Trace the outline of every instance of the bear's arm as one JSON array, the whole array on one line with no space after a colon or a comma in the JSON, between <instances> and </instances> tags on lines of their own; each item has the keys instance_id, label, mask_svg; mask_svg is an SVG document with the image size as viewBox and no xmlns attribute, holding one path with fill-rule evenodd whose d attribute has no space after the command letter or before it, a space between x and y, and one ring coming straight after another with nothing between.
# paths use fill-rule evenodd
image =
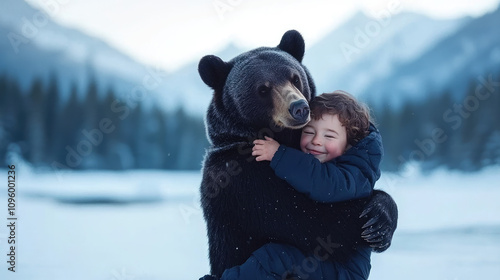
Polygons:
<instances>
[{"instance_id":1,"label":"bear's arm","mask_svg":"<svg viewBox=\"0 0 500 280\"><path fill-rule=\"evenodd\" d=\"M389 248L391 244L393 235L397 227L398 217L398 212L397 205L390 195L380 190L374 190L374 192L367 204L361 216L368 217L368 221L363 227L362 238L367 241L368 241L373 250L378 253L383 252Z\"/></svg>"}]
</instances>

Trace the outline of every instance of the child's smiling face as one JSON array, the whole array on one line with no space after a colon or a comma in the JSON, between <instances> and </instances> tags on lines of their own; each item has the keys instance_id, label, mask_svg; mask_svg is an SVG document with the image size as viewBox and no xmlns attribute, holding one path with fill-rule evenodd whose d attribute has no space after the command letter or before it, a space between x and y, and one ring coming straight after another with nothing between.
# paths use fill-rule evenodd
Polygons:
<instances>
[{"instance_id":1,"label":"child's smiling face","mask_svg":"<svg viewBox=\"0 0 500 280\"><path fill-rule=\"evenodd\" d=\"M347 136L346 129L339 120L338 115L324 114L319 120L312 120L303 128L301 137L300 146L302 151L314 155L321 163L329 161L343 154L347 146Z\"/></svg>"}]
</instances>

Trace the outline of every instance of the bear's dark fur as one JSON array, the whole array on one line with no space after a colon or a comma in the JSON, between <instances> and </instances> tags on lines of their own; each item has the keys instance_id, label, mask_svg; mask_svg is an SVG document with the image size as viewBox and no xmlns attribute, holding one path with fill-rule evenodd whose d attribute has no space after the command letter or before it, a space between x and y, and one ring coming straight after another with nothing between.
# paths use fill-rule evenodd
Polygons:
<instances>
[{"instance_id":1,"label":"bear's dark fur","mask_svg":"<svg viewBox=\"0 0 500 280\"><path fill-rule=\"evenodd\" d=\"M295 114L291 104L295 102L310 101L315 94L315 87L307 70L301 63L304 52L304 40L297 31L287 31L277 48L262 47L242 54L227 62L215 56L206 56L199 62L199 72L203 81L215 90L206 118L207 131L211 145L204 159L201 189L201 202L207 224L211 273L220 277L225 269L242 264L253 252L266 243L273 242L290 244L309 254L328 252L332 261L342 261L351 253L356 244L366 244L361 237L362 225L367 220L358 218L363 210L368 199L332 204L315 202L295 190L283 180L276 177L268 162L257 162L251 155L252 141L265 135L275 138L278 142L293 147L299 146L300 129L310 118ZM381 196L379 201L393 201L384 192L378 192L373 196Z\"/></svg>"}]
</instances>

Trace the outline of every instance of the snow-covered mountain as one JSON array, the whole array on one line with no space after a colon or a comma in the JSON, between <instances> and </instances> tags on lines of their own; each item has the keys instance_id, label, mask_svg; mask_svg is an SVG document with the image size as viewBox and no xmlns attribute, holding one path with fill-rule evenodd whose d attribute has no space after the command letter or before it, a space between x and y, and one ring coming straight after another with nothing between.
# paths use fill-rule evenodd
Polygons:
<instances>
[{"instance_id":1,"label":"snow-covered mountain","mask_svg":"<svg viewBox=\"0 0 500 280\"><path fill-rule=\"evenodd\" d=\"M494 30L494 26L500 26L500 10L480 17L439 20L412 13L403 12L384 19L374 19L359 12L311 46L307 46L304 62L311 72L316 82L319 93L339 89L343 89L365 98L382 102L389 98L392 103L399 103L411 96L425 96L421 93L433 93L448 89L461 89L470 77L494 70L500 59L500 38ZM46 79L53 74L58 77L60 88L67 91L74 82L80 87L80 92L84 92L90 79L96 79L103 91L111 86L124 100L143 90L147 95L145 99L151 103L160 104L169 109L181 106L188 112L200 116L204 114L211 97L211 91L200 79L197 70L198 58L174 72L168 73L158 68L142 64L100 39L87 35L80 31L62 26L48 18L41 22L41 12L23 1L4 0L0 15L0 33L4 39L0 40L0 75L5 73L21 82L26 89L36 76ZM245 50L230 44L225 49L215 53L226 61Z\"/></svg>"},{"instance_id":2,"label":"snow-covered mountain","mask_svg":"<svg viewBox=\"0 0 500 280\"><path fill-rule=\"evenodd\" d=\"M158 67L142 64L99 38L90 36L78 30L63 26L51 20L50 16L23 1L15 0L3 0L0 12L0 33L3 39L0 40L0 75L5 74L18 80L23 88L27 89L36 77L47 81L51 75L57 77L64 100L72 84L76 84L82 94L84 93L91 79L96 80L103 94L109 88L113 88L120 98L124 100L136 100L140 99L147 104L158 104L163 105L165 109L173 109L182 106L187 112L202 116L211 97L210 91L207 86L203 84L197 73L197 61L187 65L175 72L169 73ZM242 51L230 46L218 54L234 55Z\"/></svg>"},{"instance_id":3,"label":"snow-covered mountain","mask_svg":"<svg viewBox=\"0 0 500 280\"><path fill-rule=\"evenodd\" d=\"M397 71L400 65L416 59L443 38L454 32L469 21L469 18L464 18L448 20L437 20L418 14L403 12L387 18L376 19L359 12L341 26L330 33L322 40L307 50L304 61L310 70L317 84L319 93L341 89L349 91L356 95L368 91L367 86Z\"/></svg>"},{"instance_id":4,"label":"snow-covered mountain","mask_svg":"<svg viewBox=\"0 0 500 280\"><path fill-rule=\"evenodd\" d=\"M406 12L396 14L389 18L378 19L372 18L360 12L355 14L347 21L333 30L312 46L307 47L304 62L310 71L316 83L319 93L341 89L346 90L374 104L399 103L416 96L427 96L433 93L449 90L458 96L462 94L467 79L494 69L500 56L499 43L500 38L492 27L500 25L500 12L498 11L477 18L437 19L418 14ZM205 98L210 91L199 80L195 61L172 75L167 83L172 91L189 90L191 94L199 92L200 104L206 104ZM244 50L229 45L220 55L223 59L228 60ZM181 83L188 86L176 86Z\"/></svg>"},{"instance_id":5,"label":"snow-covered mountain","mask_svg":"<svg viewBox=\"0 0 500 280\"><path fill-rule=\"evenodd\" d=\"M396 106L409 99L415 100L435 94L441 94L445 91L450 92L455 99L460 99L471 86L477 86L480 82L477 77L482 76L484 80L488 80L488 76L492 75L494 81L498 81L497 77L500 72L500 37L494 26L500 26L500 6L497 10L470 21L462 26L457 31L442 38L433 46L417 57L399 65L393 72L374 80L360 93L375 103L388 102Z\"/></svg>"},{"instance_id":6,"label":"snow-covered mountain","mask_svg":"<svg viewBox=\"0 0 500 280\"><path fill-rule=\"evenodd\" d=\"M81 87L92 74L104 86L111 83L128 81L130 85L139 81L138 77L146 75L146 67L99 39L85 34L80 31L62 26L51 20L49 15L31 6L24 1L10 0L4 0L3 7L0 11L0 28L4 39L0 40L1 58L3 62L0 66L0 71L5 72L12 76L16 76L25 86L35 77L45 78L52 73L58 76L63 86L70 82L77 82Z\"/></svg>"}]
</instances>

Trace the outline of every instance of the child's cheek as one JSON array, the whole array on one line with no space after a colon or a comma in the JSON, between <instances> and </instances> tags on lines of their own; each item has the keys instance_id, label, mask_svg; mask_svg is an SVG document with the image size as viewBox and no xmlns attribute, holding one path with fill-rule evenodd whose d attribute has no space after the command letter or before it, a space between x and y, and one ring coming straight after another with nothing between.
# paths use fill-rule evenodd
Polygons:
<instances>
[{"instance_id":1,"label":"child's cheek","mask_svg":"<svg viewBox=\"0 0 500 280\"><path fill-rule=\"evenodd\" d=\"M304 135L306 134L302 134L300 142L300 147L303 152L306 152L305 146L306 148L306 146L309 142L309 140L307 136Z\"/></svg>"}]
</instances>

